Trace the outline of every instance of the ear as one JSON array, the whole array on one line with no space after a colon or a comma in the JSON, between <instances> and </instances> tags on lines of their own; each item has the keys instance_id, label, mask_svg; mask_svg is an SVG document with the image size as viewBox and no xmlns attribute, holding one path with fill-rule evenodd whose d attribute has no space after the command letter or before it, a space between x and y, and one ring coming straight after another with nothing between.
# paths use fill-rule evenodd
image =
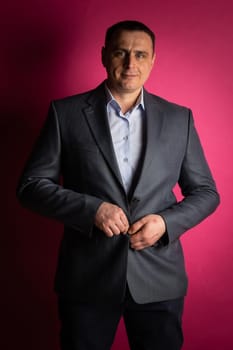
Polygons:
<instances>
[{"instance_id":1,"label":"ear","mask_svg":"<svg viewBox=\"0 0 233 350\"><path fill-rule=\"evenodd\" d=\"M104 47L102 47L101 54L101 58L103 66L106 67L106 48Z\"/></svg>"},{"instance_id":2,"label":"ear","mask_svg":"<svg viewBox=\"0 0 233 350\"><path fill-rule=\"evenodd\" d=\"M156 53L154 52L152 59L152 68L156 60Z\"/></svg>"}]
</instances>

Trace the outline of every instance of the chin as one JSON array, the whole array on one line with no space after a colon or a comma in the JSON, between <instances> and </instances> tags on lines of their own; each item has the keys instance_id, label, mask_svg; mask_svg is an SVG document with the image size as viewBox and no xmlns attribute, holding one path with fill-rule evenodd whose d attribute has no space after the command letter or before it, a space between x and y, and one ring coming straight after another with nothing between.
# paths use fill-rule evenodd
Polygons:
<instances>
[{"instance_id":1,"label":"chin","mask_svg":"<svg viewBox=\"0 0 233 350\"><path fill-rule=\"evenodd\" d=\"M127 92L133 92L137 90L141 89L141 86L122 86L122 90L125 90Z\"/></svg>"}]
</instances>

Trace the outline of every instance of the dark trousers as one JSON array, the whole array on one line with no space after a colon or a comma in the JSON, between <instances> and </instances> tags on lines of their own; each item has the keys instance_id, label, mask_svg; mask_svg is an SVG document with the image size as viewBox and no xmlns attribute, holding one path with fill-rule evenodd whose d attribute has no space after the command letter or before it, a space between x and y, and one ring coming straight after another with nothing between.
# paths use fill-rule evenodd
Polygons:
<instances>
[{"instance_id":1,"label":"dark trousers","mask_svg":"<svg viewBox=\"0 0 233 350\"><path fill-rule=\"evenodd\" d=\"M58 304L61 323L60 341L62 350L110 350L112 345L117 327L121 317L123 315L128 338L131 350L180 350L183 342L183 337L181 325L181 321L183 309L184 299L182 298L167 301L145 304L136 304L127 290L125 302L120 305L113 305L78 303L60 299Z\"/></svg>"}]
</instances>

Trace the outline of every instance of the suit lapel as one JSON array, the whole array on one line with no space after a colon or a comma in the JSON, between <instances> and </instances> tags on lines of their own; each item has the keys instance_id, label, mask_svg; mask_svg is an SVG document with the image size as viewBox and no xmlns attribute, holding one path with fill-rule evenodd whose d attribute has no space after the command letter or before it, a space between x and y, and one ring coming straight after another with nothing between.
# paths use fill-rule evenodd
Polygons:
<instances>
[{"instance_id":1,"label":"suit lapel","mask_svg":"<svg viewBox=\"0 0 233 350\"><path fill-rule=\"evenodd\" d=\"M88 106L84 109L84 113L86 117L87 122L91 130L93 136L100 150L113 173L119 183L123 188L123 185L114 149L106 111L106 102L104 89L104 85L102 83L97 89L93 91L93 92L88 100Z\"/></svg>"},{"instance_id":2,"label":"suit lapel","mask_svg":"<svg viewBox=\"0 0 233 350\"><path fill-rule=\"evenodd\" d=\"M144 98L146 113L146 118L145 147L144 154L141 171L139 177L139 178L134 190L134 196L137 196L137 192L140 196L141 187L145 186L145 179L147 179L146 173L150 164L156 155L156 151L158 143L159 145L162 130L164 117L163 113L160 109L158 104L153 95L153 97L148 93L144 89Z\"/></svg>"},{"instance_id":3,"label":"suit lapel","mask_svg":"<svg viewBox=\"0 0 233 350\"><path fill-rule=\"evenodd\" d=\"M104 85L102 84L95 89L89 98L87 106L84 110L85 117L90 128L94 139L114 175L121 186L124 189L119 168L115 154L110 131L106 110L106 102L104 89ZM158 143L159 143L163 124L163 113L160 109L158 104L153 95L152 96L144 90L144 99L146 111L146 118L145 147L143 160L140 174L134 190L134 196L140 195L140 191L145 185L146 173L151 162L155 155Z\"/></svg>"}]
</instances>

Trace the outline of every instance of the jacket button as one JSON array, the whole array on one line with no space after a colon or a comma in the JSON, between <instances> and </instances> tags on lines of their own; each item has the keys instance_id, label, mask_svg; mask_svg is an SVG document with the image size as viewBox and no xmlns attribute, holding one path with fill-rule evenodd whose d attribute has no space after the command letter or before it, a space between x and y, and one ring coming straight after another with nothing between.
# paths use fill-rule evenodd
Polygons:
<instances>
[{"instance_id":1,"label":"jacket button","mask_svg":"<svg viewBox=\"0 0 233 350\"><path fill-rule=\"evenodd\" d=\"M140 199L136 198L132 198L132 203L136 203L140 202Z\"/></svg>"}]
</instances>

